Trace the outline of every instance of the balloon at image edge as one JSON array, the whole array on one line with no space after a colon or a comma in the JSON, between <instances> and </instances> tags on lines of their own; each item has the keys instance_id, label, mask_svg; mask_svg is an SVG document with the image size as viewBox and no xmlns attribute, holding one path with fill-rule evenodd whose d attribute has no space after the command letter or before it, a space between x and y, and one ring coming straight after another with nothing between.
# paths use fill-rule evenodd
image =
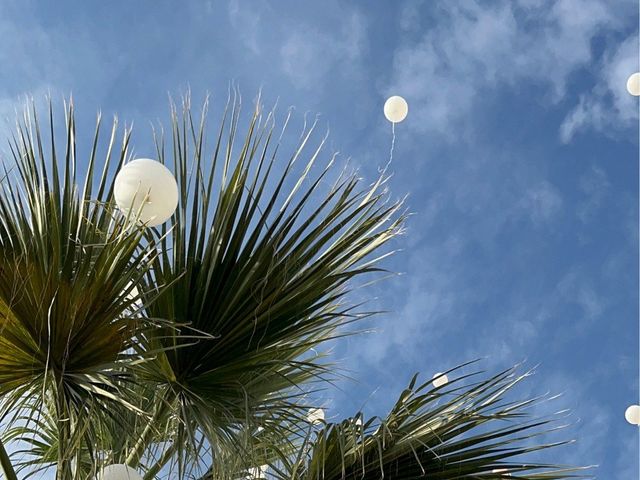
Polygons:
<instances>
[{"instance_id":1,"label":"balloon at image edge","mask_svg":"<svg viewBox=\"0 0 640 480\"><path fill-rule=\"evenodd\" d=\"M394 95L387 99L384 105L384 114L387 119L388 120L393 123L398 123L403 121L406 117L408 113L408 105L405 99L400 96Z\"/></svg>"},{"instance_id":2,"label":"balloon at image edge","mask_svg":"<svg viewBox=\"0 0 640 480\"><path fill-rule=\"evenodd\" d=\"M636 72L629 76L626 86L628 93L634 96L640 96L640 72Z\"/></svg>"},{"instance_id":3,"label":"balloon at image edge","mask_svg":"<svg viewBox=\"0 0 640 480\"><path fill-rule=\"evenodd\" d=\"M105 467L101 473L97 478L97 480L143 480L143 477L134 469L126 465L122 464L113 464Z\"/></svg>"},{"instance_id":4,"label":"balloon at image edge","mask_svg":"<svg viewBox=\"0 0 640 480\"><path fill-rule=\"evenodd\" d=\"M158 161L146 158L139 158L124 165L115 177L114 195L117 206L126 214L130 214L148 226L157 226L167 221L173 215L178 203L178 188L175 178L169 169Z\"/></svg>"},{"instance_id":5,"label":"balloon at image edge","mask_svg":"<svg viewBox=\"0 0 640 480\"><path fill-rule=\"evenodd\" d=\"M626 409L625 414L625 419L631 424L640 426L640 405L631 405Z\"/></svg>"}]
</instances>

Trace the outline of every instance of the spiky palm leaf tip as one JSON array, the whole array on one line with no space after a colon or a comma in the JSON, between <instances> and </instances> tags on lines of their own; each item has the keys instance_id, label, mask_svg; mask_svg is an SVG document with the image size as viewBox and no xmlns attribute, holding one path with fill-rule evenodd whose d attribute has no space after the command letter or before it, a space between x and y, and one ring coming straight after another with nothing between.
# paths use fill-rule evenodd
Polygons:
<instances>
[{"instance_id":1,"label":"spiky palm leaf tip","mask_svg":"<svg viewBox=\"0 0 640 480\"><path fill-rule=\"evenodd\" d=\"M385 418L372 418L364 423L362 412L340 422L323 424L321 428L310 429L296 456L283 456L271 469L272 477L284 480L371 480L375 479L402 480L435 479L498 479L502 478L541 479L588 478L590 469L558 465L553 462L533 461L532 456L543 457L574 441L555 438L567 425L567 411L541 416L535 413L536 407L542 407L556 398L545 396L521 400L511 391L533 371L519 372L518 366L488 377L484 372L461 373L467 365L462 365L446 373L457 375L452 381L443 385L434 384L433 380L419 384L416 374Z\"/></svg>"},{"instance_id":2,"label":"spiky palm leaf tip","mask_svg":"<svg viewBox=\"0 0 640 480\"><path fill-rule=\"evenodd\" d=\"M199 116L193 115L188 97L179 109L174 104L168 138L161 129L155 136L158 160L174 170L179 189L179 205L171 221L159 228L145 228L119 212L113 202L113 177L130 155L130 131L125 130L118 145L116 122L103 146L99 119L87 156L77 154L73 106L67 107L61 144L50 105L47 134L42 133L35 108L26 111L13 137L0 195L0 423L6 428L1 437L17 447L11 458L0 441L0 465L9 480L53 468L58 480L94 478L105 464L124 463L140 469L148 480L169 472L169 477L232 480L249 476L291 480L515 478L557 479L583 475L583 470L532 461L534 455L565 444L563 440L548 442L546 436L560 429L559 416L537 418L528 412L543 399L513 400L510 391L527 375L511 369L492 376L462 375L437 388L414 377L387 417L362 422L362 413L338 423L309 423L305 418L308 394L329 380L335 372L321 352L326 342L350 333L348 325L370 314L351 302L350 290L382 270L381 261L390 253L389 242L403 230L402 202L390 201L383 177L365 187L354 172L336 168L336 156L324 154L326 136L316 140L316 124L305 125L300 136L289 136L289 114L278 131L274 112L264 112L259 102L244 117L239 99L231 98L216 127L207 124L207 102ZM87 158L87 172L79 186L77 158Z\"/></svg>"},{"instance_id":3,"label":"spiky palm leaf tip","mask_svg":"<svg viewBox=\"0 0 640 480\"><path fill-rule=\"evenodd\" d=\"M175 106L172 111L171 147L167 148L163 134L156 135L158 159L174 166L181 196L172 232L162 228L152 239L162 237L160 250L141 290L152 291L157 283L168 287L147 308L148 316L168 319L186 328L157 331L145 337L138 347L164 350L156 361L143 364L138 374L156 384L164 400L159 416L166 408L179 413L172 419L178 423L176 443L194 442L196 430L217 445L225 442L230 450L237 446L238 424L278 431L286 439L288 423L297 420L306 405L300 403L306 383L324 379L332 373L317 347L346 333L344 326L368 314L355 309L344 297L362 276L378 272L388 242L401 232L404 216L400 211L402 203L389 201L382 179L369 186L362 186L355 172L335 172L334 155L323 154L326 137L313 144L316 124L304 128L297 141L283 151L290 116L278 132L273 112L264 113L258 103L243 126L239 100L232 100L223 114L213 146L206 150L207 104L196 121L186 98L180 113Z\"/></svg>"},{"instance_id":4,"label":"spiky palm leaf tip","mask_svg":"<svg viewBox=\"0 0 640 480\"><path fill-rule=\"evenodd\" d=\"M47 133L42 132L35 107L27 107L10 142L11 158L3 162L4 176L0 189L0 412L3 422L21 418L27 428L39 424L39 415L52 415L57 423L57 469L65 474L74 448L88 439L95 427L94 417L109 417L114 405L133 407L126 399L122 365L140 324L125 313L133 302L129 292L145 273L156 250L141 244L143 231L130 225L111 208L112 186L109 174L111 165L120 166L127 156L129 132L125 131L118 146L116 123L107 139L108 147L104 158L98 158L97 146L101 136L100 117L95 128L93 146L85 159L87 172L82 182L77 173L76 137L73 104L66 106L64 135L56 136L53 108L49 107Z\"/></svg>"},{"instance_id":5,"label":"spiky palm leaf tip","mask_svg":"<svg viewBox=\"0 0 640 480\"><path fill-rule=\"evenodd\" d=\"M364 187L353 172L335 170L335 156L324 154L325 137L315 142L316 124L306 127L298 139L288 142L289 115L278 132L273 112L264 113L258 102L244 123L238 98L228 102L211 146L207 142L207 104L196 121L186 98L181 113L173 106L169 148L161 132L156 138L158 160L173 168L180 189L180 205L171 221L159 229L143 229L119 213L113 202L113 176L129 157L130 130L125 131L118 145L116 122L104 147L99 118L87 156L77 154L73 105L66 107L64 135L55 129L53 107L49 105L47 134L42 132L35 107L26 110L12 141L0 195L0 391L3 423L13 425L10 438L19 438L21 432L42 433L26 465L55 466L57 479L92 477L105 462L124 461L135 466L142 462L150 479L167 461L186 465L221 449L251 450L236 440L246 426L259 427L287 443L291 427L301 418L306 384L323 381L333 372L317 347L346 333L344 326L368 314L348 303L346 295L360 277L379 271L389 243L402 229L401 203L388 200L383 179ZM82 186L78 185L77 158L88 163Z\"/></svg>"}]
</instances>

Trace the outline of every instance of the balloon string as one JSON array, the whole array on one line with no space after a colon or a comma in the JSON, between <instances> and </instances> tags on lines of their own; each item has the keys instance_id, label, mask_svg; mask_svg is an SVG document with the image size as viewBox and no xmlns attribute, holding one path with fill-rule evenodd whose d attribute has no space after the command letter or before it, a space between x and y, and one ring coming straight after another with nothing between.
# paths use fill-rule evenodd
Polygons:
<instances>
[{"instance_id":1,"label":"balloon string","mask_svg":"<svg viewBox=\"0 0 640 480\"><path fill-rule=\"evenodd\" d=\"M396 139L395 132L395 122L392 122L392 140L390 152L390 156L389 163L391 163L393 157L393 153L395 144L395 137Z\"/></svg>"},{"instance_id":2,"label":"balloon string","mask_svg":"<svg viewBox=\"0 0 640 480\"><path fill-rule=\"evenodd\" d=\"M381 171L379 167L378 168L378 173L382 174L382 175L386 174L387 170L391 163L392 162L396 136L395 135L395 122L391 122L392 126L392 139L389 159L386 165Z\"/></svg>"}]
</instances>

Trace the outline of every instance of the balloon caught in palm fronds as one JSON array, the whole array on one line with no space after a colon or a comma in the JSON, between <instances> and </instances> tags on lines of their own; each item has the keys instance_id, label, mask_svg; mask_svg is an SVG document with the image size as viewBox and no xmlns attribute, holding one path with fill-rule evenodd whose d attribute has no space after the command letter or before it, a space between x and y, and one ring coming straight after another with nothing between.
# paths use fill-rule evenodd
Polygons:
<instances>
[{"instance_id":1,"label":"balloon caught in palm fronds","mask_svg":"<svg viewBox=\"0 0 640 480\"><path fill-rule=\"evenodd\" d=\"M370 313L357 311L344 297L358 277L377 272L385 244L402 230L401 202L389 202L382 182L363 188L354 172L333 173L334 154L322 161L324 138L312 148L316 125L306 128L287 154L280 145L284 129L276 139L274 113L264 113L259 105L250 113L243 137L239 101L228 104L212 148L208 150L205 137L206 105L199 121L194 121L187 100L181 116L174 108L169 155L161 133L157 138L157 161L129 159L130 130L125 131L118 148L116 122L106 145L101 145L100 119L94 134L82 190L78 186L75 119L72 105L67 108L64 136L60 140L50 105L47 132L42 134L35 107L28 110L11 145L12 159L0 195L0 304L2 313L0 335L0 392L4 417L23 406L34 421L44 415L57 420L57 478L70 477L74 451L85 448L94 453L107 451L111 461L124 461L133 466L153 455L170 458L163 446L182 458L198 455L200 443L234 446L238 426L249 422L269 430L304 416L307 407L297 403L306 391L304 384L330 376L330 368L314 347L345 334L344 326ZM174 169L178 198L174 200L173 177L164 164ZM142 391L152 399L135 398ZM24 396L37 400L22 404Z\"/></svg>"},{"instance_id":2,"label":"balloon caught in palm fronds","mask_svg":"<svg viewBox=\"0 0 640 480\"><path fill-rule=\"evenodd\" d=\"M560 444L532 444L551 422L523 420L522 410L536 401L503 403L504 394L521 378L511 371L469 384L470 376L450 379L448 371L419 386L415 378L386 420L364 422L362 414L339 423L327 423L323 409L311 409L310 394L334 378L336 371L323 352L326 343L352 333L351 324L373 314L351 300L350 291L384 272L384 260L393 253L390 242L404 230L403 202L390 199L385 174L366 186L352 170L336 168L337 156L325 153L326 136L317 136L317 124L304 125L299 135L289 135L290 112L278 130L274 112L265 112L259 102L245 115L237 98L229 100L217 126L207 124L208 102L196 117L186 97L180 109L172 104L170 130L155 132L155 160L131 156L131 130L124 130L118 143L117 121L104 142L100 117L87 152L79 153L73 105L66 108L63 132L57 129L51 104L44 134L34 106L25 113L12 140L0 192L0 425L0 466L8 480L50 470L58 480L112 478L139 474L146 480L159 477L234 480L241 478L324 479L375 478L501 478L500 468L517 478L564 478L563 470L550 465L522 463L519 457ZM3 441L17 446L11 456Z\"/></svg>"},{"instance_id":3,"label":"balloon caught in palm fronds","mask_svg":"<svg viewBox=\"0 0 640 480\"><path fill-rule=\"evenodd\" d=\"M178 188L174 177L170 170L160 163L151 159L142 158L133 160L122 167L115 178L114 187L114 196L116 204L126 215L130 216L146 225L151 227L161 225L171 218L178 204Z\"/></svg>"}]
</instances>

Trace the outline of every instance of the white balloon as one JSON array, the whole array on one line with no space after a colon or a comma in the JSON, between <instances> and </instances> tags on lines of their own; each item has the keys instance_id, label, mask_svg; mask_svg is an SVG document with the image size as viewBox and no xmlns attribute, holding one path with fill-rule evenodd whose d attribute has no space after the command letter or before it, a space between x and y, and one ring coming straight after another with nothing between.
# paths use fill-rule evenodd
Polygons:
<instances>
[{"instance_id":1,"label":"white balloon","mask_svg":"<svg viewBox=\"0 0 640 480\"><path fill-rule=\"evenodd\" d=\"M432 381L433 386L437 388L446 385L449 381L447 375L445 375L441 373L436 373L433 377L433 383Z\"/></svg>"},{"instance_id":2,"label":"white balloon","mask_svg":"<svg viewBox=\"0 0 640 480\"><path fill-rule=\"evenodd\" d=\"M249 480L253 480L262 479L266 477L266 474L268 470L269 465L261 465L263 466L255 467L249 470L248 479Z\"/></svg>"},{"instance_id":3,"label":"white balloon","mask_svg":"<svg viewBox=\"0 0 640 480\"><path fill-rule=\"evenodd\" d=\"M105 467L101 473L98 477L99 480L143 480L143 477L134 469L126 465L122 464L113 464Z\"/></svg>"},{"instance_id":4,"label":"white balloon","mask_svg":"<svg viewBox=\"0 0 640 480\"><path fill-rule=\"evenodd\" d=\"M633 73L628 79L626 86L629 93L634 96L640 96L640 72Z\"/></svg>"},{"instance_id":5,"label":"white balloon","mask_svg":"<svg viewBox=\"0 0 640 480\"><path fill-rule=\"evenodd\" d=\"M125 214L129 214L148 226L157 226L167 221L173 215L178 203L178 189L176 181L172 173L161 163L151 159L142 158L134 160L123 166L116 176L114 188L114 195L117 205Z\"/></svg>"},{"instance_id":6,"label":"white balloon","mask_svg":"<svg viewBox=\"0 0 640 480\"><path fill-rule=\"evenodd\" d=\"M128 314L134 315L138 310L142 309L143 305L143 300L140 296L140 292L135 284L132 289L131 286L131 282L129 282L124 291L128 290L130 287L131 289L124 299L130 302L133 302L126 310Z\"/></svg>"},{"instance_id":7,"label":"white balloon","mask_svg":"<svg viewBox=\"0 0 640 480\"><path fill-rule=\"evenodd\" d=\"M125 291L129 289L130 289L129 293L127 294L125 298L130 301L136 299L137 299L135 303L139 303L139 298L140 293L138 289L135 285L132 287L132 282L129 282L125 288Z\"/></svg>"},{"instance_id":8,"label":"white balloon","mask_svg":"<svg viewBox=\"0 0 640 480\"><path fill-rule=\"evenodd\" d=\"M508 469L504 468L500 468L498 469L493 469L491 473L498 474L499 474L502 476L511 476Z\"/></svg>"},{"instance_id":9,"label":"white balloon","mask_svg":"<svg viewBox=\"0 0 640 480\"><path fill-rule=\"evenodd\" d=\"M319 408L312 408L314 409L310 409L307 415L307 419L310 423L314 424L322 422L324 422L325 418L325 413L323 409Z\"/></svg>"},{"instance_id":10,"label":"white balloon","mask_svg":"<svg viewBox=\"0 0 640 480\"><path fill-rule=\"evenodd\" d=\"M384 105L384 112L385 116L389 121L393 123L397 123L403 121L406 117L408 113L408 105L406 101L403 97L399 96L390 96L386 101Z\"/></svg>"},{"instance_id":11,"label":"white balloon","mask_svg":"<svg viewBox=\"0 0 640 480\"><path fill-rule=\"evenodd\" d=\"M640 405L631 405L626 409L625 414L625 419L631 424L640 426Z\"/></svg>"}]
</instances>

